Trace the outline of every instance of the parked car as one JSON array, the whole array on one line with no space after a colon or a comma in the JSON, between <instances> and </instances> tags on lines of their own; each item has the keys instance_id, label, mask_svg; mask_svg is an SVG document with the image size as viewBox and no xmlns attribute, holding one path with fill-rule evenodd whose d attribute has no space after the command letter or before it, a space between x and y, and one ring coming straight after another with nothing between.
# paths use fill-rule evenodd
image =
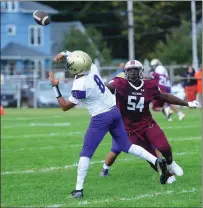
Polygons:
<instances>
[{"instance_id":1,"label":"parked car","mask_svg":"<svg viewBox=\"0 0 203 208\"><path fill-rule=\"evenodd\" d=\"M8 83L1 85L1 105L5 107L17 107L17 99L18 85L15 83Z\"/></svg>"},{"instance_id":2,"label":"parked car","mask_svg":"<svg viewBox=\"0 0 203 208\"><path fill-rule=\"evenodd\" d=\"M55 98L55 94L53 90L52 86L49 81L38 81L36 90L37 96L37 107L43 108L44 107L58 107L59 105L57 99ZM59 85L59 86L61 93L65 99L68 99L70 95L72 84L73 83L67 83L61 82ZM33 102L35 90L36 89L32 88L30 90L29 88L28 99L28 105L29 107L33 107Z\"/></svg>"}]
</instances>

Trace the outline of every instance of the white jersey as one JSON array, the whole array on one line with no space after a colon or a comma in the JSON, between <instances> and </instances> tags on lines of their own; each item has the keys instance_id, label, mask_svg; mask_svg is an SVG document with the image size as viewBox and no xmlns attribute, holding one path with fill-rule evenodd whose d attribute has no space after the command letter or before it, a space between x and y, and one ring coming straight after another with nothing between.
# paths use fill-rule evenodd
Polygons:
<instances>
[{"instance_id":1,"label":"white jersey","mask_svg":"<svg viewBox=\"0 0 203 208\"><path fill-rule=\"evenodd\" d=\"M76 77L73 83L72 89L71 91L71 95L68 100L75 104L77 104L80 102L88 109L89 113L93 116L109 111L112 107L116 105L115 99L114 99L112 94L109 90L104 84L95 64L92 64L90 71L85 75L79 78Z\"/></svg>"},{"instance_id":2,"label":"white jersey","mask_svg":"<svg viewBox=\"0 0 203 208\"><path fill-rule=\"evenodd\" d=\"M164 80L164 84L161 84L167 86L167 87L171 87L171 84L169 78L168 73L165 67L161 65L160 65L156 67L155 72L156 73L160 75L160 81L162 81L163 82Z\"/></svg>"}]
</instances>

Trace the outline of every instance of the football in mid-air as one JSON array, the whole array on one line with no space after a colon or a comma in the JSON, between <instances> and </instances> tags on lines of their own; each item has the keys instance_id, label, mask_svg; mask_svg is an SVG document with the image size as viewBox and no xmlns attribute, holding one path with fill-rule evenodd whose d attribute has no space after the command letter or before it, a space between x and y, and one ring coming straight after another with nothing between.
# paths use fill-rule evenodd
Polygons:
<instances>
[{"instance_id":1,"label":"football in mid-air","mask_svg":"<svg viewBox=\"0 0 203 208\"><path fill-rule=\"evenodd\" d=\"M50 24L50 19L49 15L45 12L43 11L37 10L33 13L33 17L38 24L44 26Z\"/></svg>"}]
</instances>

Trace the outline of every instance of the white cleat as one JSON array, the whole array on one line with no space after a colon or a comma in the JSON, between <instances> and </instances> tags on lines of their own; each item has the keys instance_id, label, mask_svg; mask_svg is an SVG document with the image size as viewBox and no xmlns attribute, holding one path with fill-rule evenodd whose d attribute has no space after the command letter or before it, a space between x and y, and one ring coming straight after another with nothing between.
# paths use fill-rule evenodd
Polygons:
<instances>
[{"instance_id":1,"label":"white cleat","mask_svg":"<svg viewBox=\"0 0 203 208\"><path fill-rule=\"evenodd\" d=\"M170 176L167 180L166 184L171 184L175 182L176 182L176 177L174 176Z\"/></svg>"},{"instance_id":2,"label":"white cleat","mask_svg":"<svg viewBox=\"0 0 203 208\"><path fill-rule=\"evenodd\" d=\"M166 119L169 121L167 122L172 122L174 120L171 118Z\"/></svg>"},{"instance_id":3,"label":"white cleat","mask_svg":"<svg viewBox=\"0 0 203 208\"><path fill-rule=\"evenodd\" d=\"M174 161L169 165L167 165L167 170L168 168L169 173L174 174L178 176L182 176L183 174L183 170L180 166L175 163L175 161Z\"/></svg>"},{"instance_id":4,"label":"white cleat","mask_svg":"<svg viewBox=\"0 0 203 208\"><path fill-rule=\"evenodd\" d=\"M182 121L184 119L185 115L186 114L181 113L183 114L179 115L179 120Z\"/></svg>"}]
</instances>

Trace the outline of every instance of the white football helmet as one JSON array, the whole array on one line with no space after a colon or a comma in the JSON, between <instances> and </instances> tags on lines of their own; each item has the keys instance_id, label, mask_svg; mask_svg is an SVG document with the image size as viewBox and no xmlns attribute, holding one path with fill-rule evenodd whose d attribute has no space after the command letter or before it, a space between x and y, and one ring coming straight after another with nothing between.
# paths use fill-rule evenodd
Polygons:
<instances>
[{"instance_id":1,"label":"white football helmet","mask_svg":"<svg viewBox=\"0 0 203 208\"><path fill-rule=\"evenodd\" d=\"M151 68L154 70L157 66L162 65L162 64L159 59L152 59L150 63Z\"/></svg>"},{"instance_id":2,"label":"white football helmet","mask_svg":"<svg viewBox=\"0 0 203 208\"><path fill-rule=\"evenodd\" d=\"M142 63L136 60L131 60L127 62L124 67L124 71L127 79L132 82L136 82L141 81L139 80L143 78L143 73L144 69L142 64L140 64Z\"/></svg>"},{"instance_id":3,"label":"white football helmet","mask_svg":"<svg viewBox=\"0 0 203 208\"><path fill-rule=\"evenodd\" d=\"M90 70L92 64L92 60L90 56L86 53L78 50L79 51L74 51L69 54L66 58L66 67L65 65L66 70L70 72L70 74L75 75L84 74Z\"/></svg>"}]
</instances>

